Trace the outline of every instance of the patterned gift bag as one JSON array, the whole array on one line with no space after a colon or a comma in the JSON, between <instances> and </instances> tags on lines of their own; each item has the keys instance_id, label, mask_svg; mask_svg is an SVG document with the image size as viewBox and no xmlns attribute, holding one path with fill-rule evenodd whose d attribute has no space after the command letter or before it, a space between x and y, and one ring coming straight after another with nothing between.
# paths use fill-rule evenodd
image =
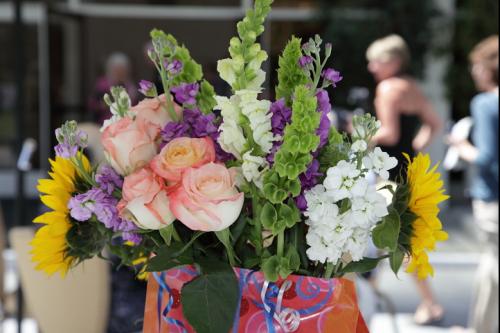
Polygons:
<instances>
[{"instance_id":1,"label":"patterned gift bag","mask_svg":"<svg viewBox=\"0 0 500 333\"><path fill-rule=\"evenodd\" d=\"M369 333L360 312L357 303L354 283L346 279L325 279L292 275L288 279L274 283L267 282L261 272L235 268L240 287L239 304L231 333L287 333L291 332L308 333ZM186 266L162 272L151 273L149 278L144 321L143 333L191 333L195 331L183 317L180 293L183 285L199 274L193 267Z\"/></svg>"}]
</instances>

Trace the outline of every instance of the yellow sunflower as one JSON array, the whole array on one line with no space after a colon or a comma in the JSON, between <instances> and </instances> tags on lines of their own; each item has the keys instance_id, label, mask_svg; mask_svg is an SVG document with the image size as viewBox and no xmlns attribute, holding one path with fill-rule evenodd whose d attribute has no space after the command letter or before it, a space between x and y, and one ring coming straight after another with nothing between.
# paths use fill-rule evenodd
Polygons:
<instances>
[{"instance_id":1,"label":"yellow sunflower","mask_svg":"<svg viewBox=\"0 0 500 333\"><path fill-rule=\"evenodd\" d=\"M411 260L407 270L409 273L417 272L419 278L424 279L429 275L433 276L434 272L432 265L430 265L427 252L435 250L436 243L447 240L449 235L442 228L442 224L438 217L440 210L438 205L450 197L444 194L443 183L437 170L438 164L431 167L431 161L429 155L420 153L412 161L406 153L405 156L409 163L407 173L408 184L410 189L410 196L408 204L408 209L417 217L412 224L412 233L410 241L411 249Z\"/></svg>"},{"instance_id":2,"label":"yellow sunflower","mask_svg":"<svg viewBox=\"0 0 500 333\"><path fill-rule=\"evenodd\" d=\"M40 179L37 188L41 194L41 200L46 206L53 210L36 217L32 222L46 224L38 230L30 244L32 245L32 260L38 263L36 269L45 271L49 275L59 271L62 277L64 276L75 259L66 255L67 246L66 235L71 226L68 215L68 211L67 204L73 192L75 192L75 179L77 175L77 170L71 161L57 156L54 160L49 160L52 168L49 173L50 179ZM81 155L83 165L86 170L90 170L90 164L86 157Z\"/></svg>"}]
</instances>

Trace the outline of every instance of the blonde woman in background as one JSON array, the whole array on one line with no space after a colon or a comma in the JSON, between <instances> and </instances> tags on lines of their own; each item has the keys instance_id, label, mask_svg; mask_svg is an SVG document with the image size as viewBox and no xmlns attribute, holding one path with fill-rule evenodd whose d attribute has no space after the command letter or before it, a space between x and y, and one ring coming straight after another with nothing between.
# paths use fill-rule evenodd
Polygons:
<instances>
[{"instance_id":1,"label":"blonde woman in background","mask_svg":"<svg viewBox=\"0 0 500 333\"><path fill-rule=\"evenodd\" d=\"M407 72L410 62L410 53L407 44L400 36L390 35L372 43L367 50L368 69L377 82L375 101L376 115L382 126L373 139L373 144L379 146L386 152L398 159L398 166L390 171L390 180L394 181L397 177L405 172L406 161L402 153L407 153L411 156L427 147L442 127L442 121L436 113L432 105L423 93L415 80ZM415 275L415 281L422 300L415 313L414 322L420 325L432 324L442 319L445 311L436 300L427 280L419 280Z\"/></svg>"}]
</instances>

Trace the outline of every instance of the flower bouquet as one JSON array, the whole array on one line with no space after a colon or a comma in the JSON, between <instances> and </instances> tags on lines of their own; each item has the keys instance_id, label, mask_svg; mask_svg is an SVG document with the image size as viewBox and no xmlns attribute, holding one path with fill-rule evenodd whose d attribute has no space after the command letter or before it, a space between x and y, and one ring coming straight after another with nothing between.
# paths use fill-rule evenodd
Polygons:
<instances>
[{"instance_id":1,"label":"flower bouquet","mask_svg":"<svg viewBox=\"0 0 500 333\"><path fill-rule=\"evenodd\" d=\"M203 78L201 66L192 59L188 50L172 36L158 30L151 31L152 45L149 55L161 78L161 88L147 81L140 81L140 91L146 98L133 107L124 88L115 86L104 99L113 114L102 126L102 142L106 157L106 163L92 166L85 155L87 137L72 120L55 131L58 143L49 178L38 181L42 202L51 210L33 220L42 225L32 242L34 260L42 271L64 273L87 258L116 256L125 265L136 268L140 276L149 276L144 332L319 332L342 333L367 332L358 308L352 281L343 278L347 273L372 271L382 259L388 259L393 270L397 274L406 256L410 261L407 269L423 278L433 273L426 254L447 237L438 218L438 203L446 199L440 178L427 155L408 157L407 171L397 184L378 189L366 179L369 172L387 180L389 171L398 161L369 143L380 124L370 115L354 117L351 136L340 134L330 123L331 106L327 89L334 87L343 79L338 71L325 67L333 48L316 37L302 44L300 38L292 37L280 57L275 102L259 98L266 75L261 66L268 56L256 40L264 29L263 24L273 0L256 0L254 7L237 26L238 36L230 39L229 58L218 61L219 76L233 88L231 97L216 96L213 87ZM377 258L364 258L370 240L386 254Z\"/></svg>"}]
</instances>

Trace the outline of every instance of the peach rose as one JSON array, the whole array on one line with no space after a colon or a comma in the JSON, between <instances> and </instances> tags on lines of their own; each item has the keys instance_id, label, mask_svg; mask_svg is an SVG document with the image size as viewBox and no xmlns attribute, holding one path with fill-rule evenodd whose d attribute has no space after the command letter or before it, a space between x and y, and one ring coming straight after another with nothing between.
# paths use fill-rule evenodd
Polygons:
<instances>
[{"instance_id":1,"label":"peach rose","mask_svg":"<svg viewBox=\"0 0 500 333\"><path fill-rule=\"evenodd\" d=\"M158 133L167 123L172 121L171 117L166 107L166 98L164 93L156 98L146 98L130 109L130 113L136 116L136 119L141 119L156 125L158 128ZM182 108L178 105L172 99L172 103L174 103L174 108L177 114L182 113Z\"/></svg>"},{"instance_id":2,"label":"peach rose","mask_svg":"<svg viewBox=\"0 0 500 333\"><path fill-rule=\"evenodd\" d=\"M122 216L130 218L139 227L143 229L160 229L172 223L175 219L169 207L170 204L168 195L162 179L155 174L148 168L143 168L128 176L124 180L122 192L122 199L118 206Z\"/></svg>"},{"instance_id":3,"label":"peach rose","mask_svg":"<svg viewBox=\"0 0 500 333\"><path fill-rule=\"evenodd\" d=\"M177 189L170 194L170 208L176 218L192 230L209 231L220 231L228 227L236 221L240 214L244 200L244 194L239 192L235 187L234 176L224 165L213 163L209 163L197 168L191 168L185 171L181 183Z\"/></svg>"},{"instance_id":4,"label":"peach rose","mask_svg":"<svg viewBox=\"0 0 500 333\"><path fill-rule=\"evenodd\" d=\"M151 167L153 171L165 179L170 182L178 182L181 180L183 171L189 168L195 168L207 163L215 161L215 151L214 144L211 138L207 137L201 138L197 138L179 137L181 138L176 138L169 142L151 162Z\"/></svg>"},{"instance_id":5,"label":"peach rose","mask_svg":"<svg viewBox=\"0 0 500 333\"><path fill-rule=\"evenodd\" d=\"M157 153L157 144L155 140L157 133L157 126L140 119L132 120L131 118L125 117L107 127L104 131L101 138L102 144L104 148L106 157L113 168L121 175L127 175L139 169L148 164Z\"/></svg>"}]
</instances>

